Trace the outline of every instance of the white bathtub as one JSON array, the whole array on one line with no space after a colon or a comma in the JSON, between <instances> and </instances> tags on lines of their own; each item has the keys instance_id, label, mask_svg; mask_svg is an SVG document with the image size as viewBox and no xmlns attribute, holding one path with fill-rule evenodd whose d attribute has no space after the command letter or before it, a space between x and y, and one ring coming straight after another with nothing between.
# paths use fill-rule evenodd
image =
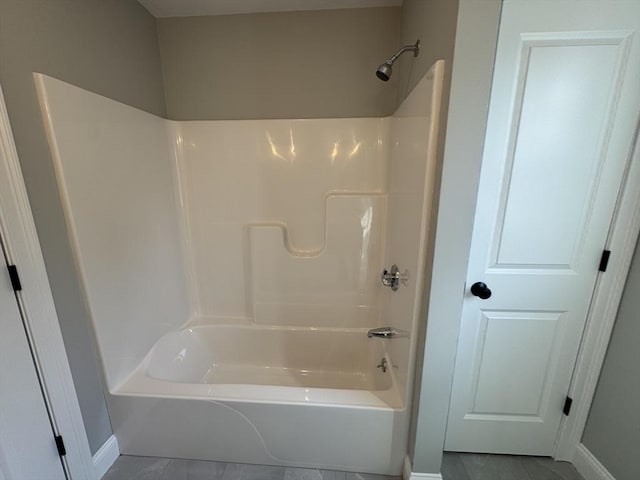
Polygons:
<instances>
[{"instance_id":1,"label":"white bathtub","mask_svg":"<svg viewBox=\"0 0 640 480\"><path fill-rule=\"evenodd\" d=\"M403 436L406 415L396 383L392 359L385 352L389 340L367 338L367 329L247 326L243 325L195 325L162 337L128 379L111 392L110 403L114 428L122 453L248 463L284 465L390 474L398 474L407 441ZM377 367L384 357L387 364L386 372Z\"/></svg>"}]
</instances>

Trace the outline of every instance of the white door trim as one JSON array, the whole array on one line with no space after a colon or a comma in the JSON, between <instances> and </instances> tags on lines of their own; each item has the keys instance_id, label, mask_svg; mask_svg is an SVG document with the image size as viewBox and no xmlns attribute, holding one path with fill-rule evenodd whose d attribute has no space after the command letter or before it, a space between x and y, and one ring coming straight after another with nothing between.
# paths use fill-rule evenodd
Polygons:
<instances>
[{"instance_id":1,"label":"white door trim","mask_svg":"<svg viewBox=\"0 0 640 480\"><path fill-rule=\"evenodd\" d=\"M50 287L20 167L2 91L0 86L0 227L9 261L18 267L23 289L17 296L23 313L44 386L46 399L52 411L54 426L57 433L63 436L67 453L64 459L67 471L72 479L95 479L93 462L66 354ZM3 438L0 431L0 441L12 441Z\"/></svg>"},{"instance_id":2,"label":"white door trim","mask_svg":"<svg viewBox=\"0 0 640 480\"><path fill-rule=\"evenodd\" d=\"M588 315L584 332L568 395L573 399L571 414L563 420L558 434L554 459L573 462L583 433L608 345L640 230L640 118L635 139L629 155L626 179L619 195L606 244L606 248L612 251L607 272L600 274L597 280Z\"/></svg>"}]
</instances>

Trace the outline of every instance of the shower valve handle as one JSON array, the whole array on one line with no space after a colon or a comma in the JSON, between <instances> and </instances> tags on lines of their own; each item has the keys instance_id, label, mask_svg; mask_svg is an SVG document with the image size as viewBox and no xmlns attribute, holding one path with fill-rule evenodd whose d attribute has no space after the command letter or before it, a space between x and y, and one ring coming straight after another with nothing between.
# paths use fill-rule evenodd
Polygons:
<instances>
[{"instance_id":1,"label":"shower valve handle","mask_svg":"<svg viewBox=\"0 0 640 480\"><path fill-rule=\"evenodd\" d=\"M408 269L401 273L398 266L394 264L392 265L390 270L384 269L381 275L381 280L383 285L390 287L393 291L397 291L400 284L408 287L409 275Z\"/></svg>"}]
</instances>

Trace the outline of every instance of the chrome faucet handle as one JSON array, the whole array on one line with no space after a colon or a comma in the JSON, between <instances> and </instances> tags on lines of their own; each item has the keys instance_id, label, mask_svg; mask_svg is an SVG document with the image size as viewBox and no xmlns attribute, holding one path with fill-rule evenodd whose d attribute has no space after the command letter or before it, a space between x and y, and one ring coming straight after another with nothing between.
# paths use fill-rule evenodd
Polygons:
<instances>
[{"instance_id":1,"label":"chrome faucet handle","mask_svg":"<svg viewBox=\"0 0 640 480\"><path fill-rule=\"evenodd\" d=\"M383 285L390 287L393 291L397 291L400 284L408 287L409 277L409 272L405 268L405 272L400 272L399 267L395 264L388 270L384 269L381 275L381 280Z\"/></svg>"}]
</instances>

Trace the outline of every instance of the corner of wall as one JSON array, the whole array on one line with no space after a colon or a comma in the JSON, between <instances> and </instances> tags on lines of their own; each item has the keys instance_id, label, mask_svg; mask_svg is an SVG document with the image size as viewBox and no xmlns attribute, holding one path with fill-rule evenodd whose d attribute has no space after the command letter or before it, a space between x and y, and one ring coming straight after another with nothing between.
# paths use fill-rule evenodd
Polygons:
<instances>
[{"instance_id":1,"label":"corner of wall","mask_svg":"<svg viewBox=\"0 0 640 480\"><path fill-rule=\"evenodd\" d=\"M489 3L470 0L461 0L457 9L455 37L455 54L452 49L447 70L452 73L450 77L451 98L448 105L443 105L446 129L440 135L441 169L441 183L436 194L437 213L431 278L437 278L425 293L429 298L422 370L416 380L421 392L416 402L417 410L412 422L415 439L413 447L413 468L420 472L439 472L444 446L461 306L461 290L466 274L481 156L500 15L500 2ZM408 7L417 2L410 0L404 4ZM476 68L479 61L484 68ZM477 159L470 165L470 159Z\"/></svg>"}]
</instances>

